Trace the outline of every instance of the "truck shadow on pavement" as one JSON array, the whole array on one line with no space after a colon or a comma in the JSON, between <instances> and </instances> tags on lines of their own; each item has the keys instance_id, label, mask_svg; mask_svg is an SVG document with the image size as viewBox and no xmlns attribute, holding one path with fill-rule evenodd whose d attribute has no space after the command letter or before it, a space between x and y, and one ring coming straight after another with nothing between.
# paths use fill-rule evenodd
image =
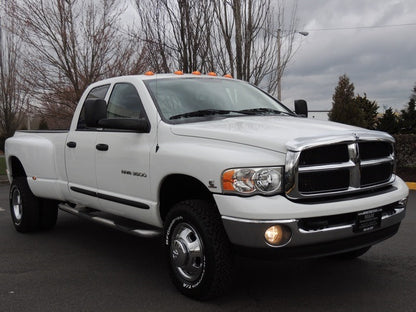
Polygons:
<instances>
[{"instance_id":1,"label":"truck shadow on pavement","mask_svg":"<svg viewBox=\"0 0 416 312\"><path fill-rule=\"evenodd\" d=\"M295 307L308 306L308 311L338 308L347 310L353 306L380 301L379 293L389 293L389 285L386 281L392 272L376 260L372 260L371 251L360 259L343 261L326 258L307 260L295 260L265 261L237 257L235 262L236 268L235 282L230 292L223 297L202 303L191 300L181 295L170 282L164 251L162 238L150 239L139 238L61 213L57 226L52 232L40 233L53 246L55 262L66 261L72 269L68 272L73 280L80 279L86 288L104 284L106 289L110 287L114 299L131 295L137 297L152 296L152 302L163 302L164 306L172 302L179 302L183 305L201 309L228 310L232 309L246 310L267 309L277 305L288 310L295 309ZM109 290L101 289L104 293Z\"/></svg>"}]
</instances>

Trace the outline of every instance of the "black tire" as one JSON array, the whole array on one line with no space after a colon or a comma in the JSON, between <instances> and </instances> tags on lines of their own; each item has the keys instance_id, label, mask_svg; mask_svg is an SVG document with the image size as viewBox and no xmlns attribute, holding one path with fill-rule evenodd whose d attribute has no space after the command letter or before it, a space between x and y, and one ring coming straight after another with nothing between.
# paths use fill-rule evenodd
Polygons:
<instances>
[{"instance_id":1,"label":"black tire","mask_svg":"<svg viewBox=\"0 0 416 312\"><path fill-rule=\"evenodd\" d=\"M57 202L52 200L37 198L31 191L25 177L18 177L14 178L10 188L10 193L9 197L10 201L10 208L12 220L15 227L18 232L25 233L40 230L48 230L53 228L56 224L58 211Z\"/></svg>"},{"instance_id":2,"label":"black tire","mask_svg":"<svg viewBox=\"0 0 416 312\"><path fill-rule=\"evenodd\" d=\"M48 230L52 229L56 225L58 213L58 202L53 200L46 199L42 199L41 202L39 213L40 213L39 222L40 220L40 229L44 230Z\"/></svg>"},{"instance_id":3,"label":"black tire","mask_svg":"<svg viewBox=\"0 0 416 312\"><path fill-rule=\"evenodd\" d=\"M351 251L343 253L337 254L333 256L332 257L339 260L352 260L357 258L361 256L367 252L371 247L372 246L367 246L369 247L366 247Z\"/></svg>"},{"instance_id":4,"label":"black tire","mask_svg":"<svg viewBox=\"0 0 416 312\"><path fill-rule=\"evenodd\" d=\"M14 178L10 188L9 198L10 204L10 208L12 220L16 230L23 233L39 230L39 222L40 200L31 192L25 177L20 177Z\"/></svg>"},{"instance_id":5,"label":"black tire","mask_svg":"<svg viewBox=\"0 0 416 312\"><path fill-rule=\"evenodd\" d=\"M220 216L214 205L202 200L191 200L178 203L169 211L165 221L165 242L170 274L173 282L180 292L185 295L194 299L205 300L222 295L229 287L232 281L233 269L233 258L230 244L222 224Z\"/></svg>"}]
</instances>

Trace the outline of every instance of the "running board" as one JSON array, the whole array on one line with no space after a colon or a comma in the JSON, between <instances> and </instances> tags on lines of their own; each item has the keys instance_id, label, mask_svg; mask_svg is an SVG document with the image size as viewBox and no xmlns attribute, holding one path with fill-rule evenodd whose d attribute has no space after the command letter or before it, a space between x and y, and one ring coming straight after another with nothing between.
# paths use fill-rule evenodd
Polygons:
<instances>
[{"instance_id":1,"label":"running board","mask_svg":"<svg viewBox=\"0 0 416 312\"><path fill-rule=\"evenodd\" d=\"M146 227L146 225L128 219L105 213L101 213L100 211L83 207L72 207L65 203L60 203L58 206L61 210L80 217L121 231L130 234L135 235L140 237L151 238L160 236L162 234L161 230L155 229L144 229L138 228L138 225L143 225L141 226ZM101 214L105 216L97 215Z\"/></svg>"}]
</instances>

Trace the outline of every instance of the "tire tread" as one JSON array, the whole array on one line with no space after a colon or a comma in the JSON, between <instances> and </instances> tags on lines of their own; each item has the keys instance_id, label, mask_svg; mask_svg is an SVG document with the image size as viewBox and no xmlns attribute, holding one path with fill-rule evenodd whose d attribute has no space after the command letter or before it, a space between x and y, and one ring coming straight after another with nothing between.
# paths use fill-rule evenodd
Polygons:
<instances>
[{"instance_id":1,"label":"tire tread","mask_svg":"<svg viewBox=\"0 0 416 312\"><path fill-rule=\"evenodd\" d=\"M222 295L228 289L232 282L233 278L233 257L231 247L220 217L219 213L214 205L206 201L200 200L188 200L179 203L174 206L168 214L166 220L168 221L174 219L179 214L190 214L196 219L197 227L201 230L205 246L208 252L212 252L214 257L213 268L209 271L214 274L209 277L210 281L203 289L185 289L180 287L180 283L175 283L181 292L186 295L195 299L202 300L207 300Z\"/></svg>"}]
</instances>

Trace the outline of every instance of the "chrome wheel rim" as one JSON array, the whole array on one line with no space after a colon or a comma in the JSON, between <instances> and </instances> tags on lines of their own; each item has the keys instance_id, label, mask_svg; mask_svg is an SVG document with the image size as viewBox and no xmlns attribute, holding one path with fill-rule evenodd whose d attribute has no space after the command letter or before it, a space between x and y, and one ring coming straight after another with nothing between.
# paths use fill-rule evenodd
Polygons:
<instances>
[{"instance_id":1,"label":"chrome wheel rim","mask_svg":"<svg viewBox=\"0 0 416 312\"><path fill-rule=\"evenodd\" d=\"M172 236L172 240L170 248L171 262L175 271L179 277L188 282L194 282L200 277L204 269L204 250L202 240L197 231L189 223L181 223L176 226Z\"/></svg>"},{"instance_id":2,"label":"chrome wheel rim","mask_svg":"<svg viewBox=\"0 0 416 312\"><path fill-rule=\"evenodd\" d=\"M22 203L20 191L16 188L13 190L12 197L12 206L16 224L20 224L22 217L23 212L22 211Z\"/></svg>"}]
</instances>

